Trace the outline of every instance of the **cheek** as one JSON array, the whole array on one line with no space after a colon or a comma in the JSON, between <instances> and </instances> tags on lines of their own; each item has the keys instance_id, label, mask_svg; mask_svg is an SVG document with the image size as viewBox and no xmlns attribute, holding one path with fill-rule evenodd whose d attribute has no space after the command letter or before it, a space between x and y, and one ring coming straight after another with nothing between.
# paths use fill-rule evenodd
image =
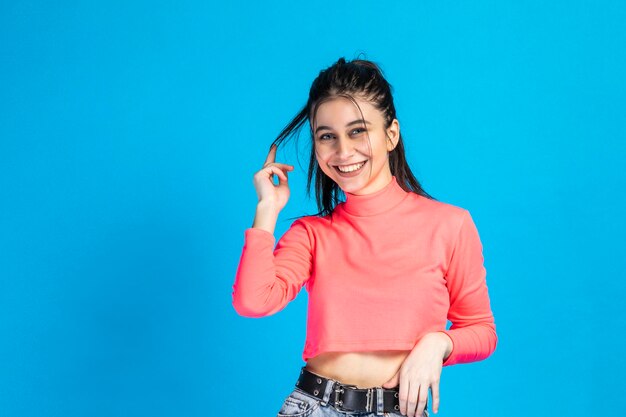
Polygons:
<instances>
[{"instance_id":1,"label":"cheek","mask_svg":"<svg viewBox=\"0 0 626 417\"><path fill-rule=\"evenodd\" d=\"M324 149L317 148L315 151L315 158L319 165L325 165L324 161L328 159L328 155L330 155L329 151L324 151Z\"/></svg>"},{"instance_id":2,"label":"cheek","mask_svg":"<svg viewBox=\"0 0 626 417\"><path fill-rule=\"evenodd\" d=\"M383 140L372 143L372 147L371 151L373 155L378 156L386 156L386 155L388 151L387 146Z\"/></svg>"},{"instance_id":3,"label":"cheek","mask_svg":"<svg viewBox=\"0 0 626 417\"><path fill-rule=\"evenodd\" d=\"M318 153L315 154L315 159L320 170L324 171L328 168L326 168L326 164L322 158L322 157L323 156Z\"/></svg>"}]
</instances>

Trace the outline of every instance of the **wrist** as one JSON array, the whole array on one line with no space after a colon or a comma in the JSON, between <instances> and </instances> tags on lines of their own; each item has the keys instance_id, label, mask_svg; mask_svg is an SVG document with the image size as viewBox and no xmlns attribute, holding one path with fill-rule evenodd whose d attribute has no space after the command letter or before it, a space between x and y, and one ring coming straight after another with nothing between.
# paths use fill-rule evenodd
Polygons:
<instances>
[{"instance_id":1,"label":"wrist","mask_svg":"<svg viewBox=\"0 0 626 417\"><path fill-rule=\"evenodd\" d=\"M273 234L276 224L278 218L279 210L277 210L275 205L271 202L259 202L257 205L256 211L252 226L253 228L257 228L265 230Z\"/></svg>"},{"instance_id":2,"label":"wrist","mask_svg":"<svg viewBox=\"0 0 626 417\"><path fill-rule=\"evenodd\" d=\"M436 341L435 343L439 346L441 351L443 360L445 360L451 353L453 349L453 342L451 338L444 332L439 331L435 332L429 333L425 336Z\"/></svg>"}]
</instances>

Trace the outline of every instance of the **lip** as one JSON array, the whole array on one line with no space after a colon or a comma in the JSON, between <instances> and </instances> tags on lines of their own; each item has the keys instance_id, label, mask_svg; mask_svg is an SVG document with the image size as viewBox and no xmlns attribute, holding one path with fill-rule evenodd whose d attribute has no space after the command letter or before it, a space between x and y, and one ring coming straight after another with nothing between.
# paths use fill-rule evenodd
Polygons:
<instances>
[{"instance_id":1,"label":"lip","mask_svg":"<svg viewBox=\"0 0 626 417\"><path fill-rule=\"evenodd\" d=\"M368 160L362 160L364 161L360 161L351 163L340 164L336 165L331 165L336 168L339 166L348 166L363 163L367 161Z\"/></svg>"}]
</instances>

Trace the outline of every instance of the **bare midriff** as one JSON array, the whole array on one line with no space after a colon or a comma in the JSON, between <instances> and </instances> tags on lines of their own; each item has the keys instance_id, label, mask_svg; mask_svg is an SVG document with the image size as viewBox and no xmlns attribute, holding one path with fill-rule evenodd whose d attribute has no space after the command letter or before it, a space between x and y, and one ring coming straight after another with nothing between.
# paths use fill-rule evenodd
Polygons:
<instances>
[{"instance_id":1,"label":"bare midriff","mask_svg":"<svg viewBox=\"0 0 626 417\"><path fill-rule=\"evenodd\" d=\"M336 380L344 384L355 385L359 388L379 387L393 377L400 368L410 351L387 350L383 351L353 352L326 352L308 359L306 369L318 375Z\"/></svg>"}]
</instances>

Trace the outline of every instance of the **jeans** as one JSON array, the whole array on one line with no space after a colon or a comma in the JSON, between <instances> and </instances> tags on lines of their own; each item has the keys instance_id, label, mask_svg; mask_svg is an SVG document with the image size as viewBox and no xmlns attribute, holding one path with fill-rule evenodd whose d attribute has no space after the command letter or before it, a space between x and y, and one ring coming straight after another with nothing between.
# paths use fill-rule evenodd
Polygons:
<instances>
[{"instance_id":1,"label":"jeans","mask_svg":"<svg viewBox=\"0 0 626 417\"><path fill-rule=\"evenodd\" d=\"M304 391L296 386L292 392L285 399L276 417L406 417L398 411L394 412L385 412L381 415L377 415L376 412L358 412L342 411L338 410L329 404L324 405L320 403L323 401ZM425 408L422 417L430 417L428 412Z\"/></svg>"}]
</instances>

